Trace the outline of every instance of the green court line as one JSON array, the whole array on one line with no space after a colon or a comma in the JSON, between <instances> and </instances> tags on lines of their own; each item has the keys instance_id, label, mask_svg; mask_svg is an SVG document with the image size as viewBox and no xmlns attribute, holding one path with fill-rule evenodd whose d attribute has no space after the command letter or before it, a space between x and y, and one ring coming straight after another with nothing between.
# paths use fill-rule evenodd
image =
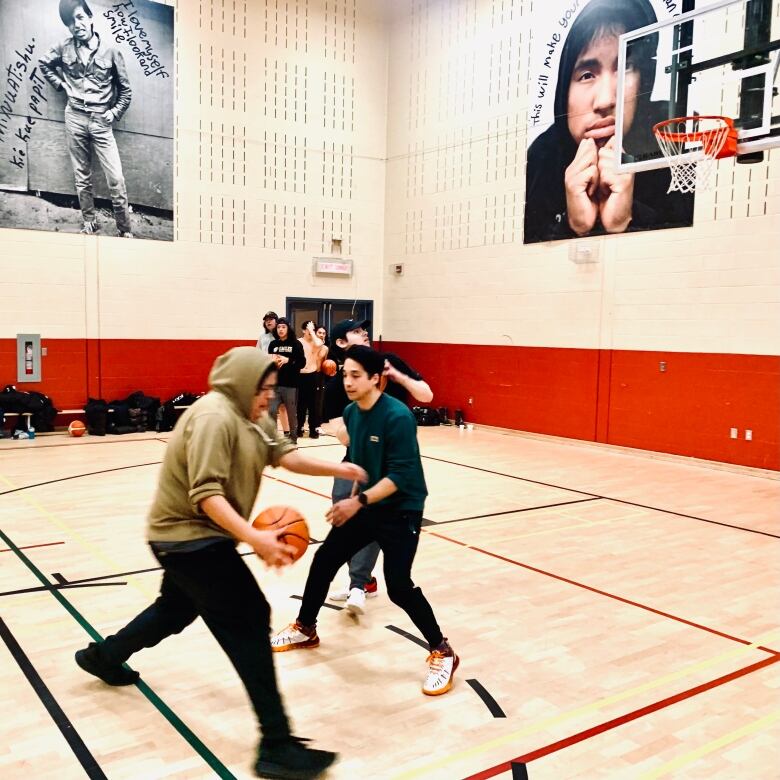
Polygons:
<instances>
[{"instance_id":1,"label":"green court line","mask_svg":"<svg viewBox=\"0 0 780 780\"><path fill-rule=\"evenodd\" d=\"M146 683L139 679L135 685L146 698L203 759L216 774L220 778L224 780L236 780L235 776L221 762L173 711ZM97 631L63 595L59 589L51 588L52 584L45 576L8 536L0 528L0 538L8 546L33 574L51 593L89 635L95 642L104 639Z\"/></svg>"}]
</instances>

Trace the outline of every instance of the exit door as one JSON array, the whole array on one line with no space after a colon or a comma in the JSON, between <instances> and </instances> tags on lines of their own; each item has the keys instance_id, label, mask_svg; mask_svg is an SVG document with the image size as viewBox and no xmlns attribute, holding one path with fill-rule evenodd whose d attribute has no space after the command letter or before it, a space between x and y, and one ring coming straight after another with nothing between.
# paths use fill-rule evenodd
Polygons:
<instances>
[{"instance_id":1,"label":"exit door","mask_svg":"<svg viewBox=\"0 0 780 780\"><path fill-rule=\"evenodd\" d=\"M301 325L307 320L314 320L315 324L324 326L329 334L333 325L344 319L371 320L373 312L373 301L367 300L327 300L307 298L287 298L286 305L286 315L292 327L295 337L301 337ZM371 325L367 329L373 341Z\"/></svg>"}]
</instances>

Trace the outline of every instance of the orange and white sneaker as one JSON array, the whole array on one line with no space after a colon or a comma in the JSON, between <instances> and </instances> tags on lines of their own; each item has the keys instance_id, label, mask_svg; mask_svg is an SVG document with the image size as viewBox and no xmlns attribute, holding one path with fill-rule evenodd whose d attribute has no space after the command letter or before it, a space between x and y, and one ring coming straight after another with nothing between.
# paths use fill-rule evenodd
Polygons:
<instances>
[{"instance_id":1,"label":"orange and white sneaker","mask_svg":"<svg viewBox=\"0 0 780 780\"><path fill-rule=\"evenodd\" d=\"M422 688L423 694L431 696L440 695L449 691L453 684L454 673L459 664L459 659L447 642L430 653L427 659L428 669Z\"/></svg>"},{"instance_id":2,"label":"orange and white sneaker","mask_svg":"<svg viewBox=\"0 0 780 780\"><path fill-rule=\"evenodd\" d=\"M290 650L314 648L321 644L315 628L310 631L306 629L297 622L292 623L272 636L270 641L273 652L284 652Z\"/></svg>"}]
</instances>

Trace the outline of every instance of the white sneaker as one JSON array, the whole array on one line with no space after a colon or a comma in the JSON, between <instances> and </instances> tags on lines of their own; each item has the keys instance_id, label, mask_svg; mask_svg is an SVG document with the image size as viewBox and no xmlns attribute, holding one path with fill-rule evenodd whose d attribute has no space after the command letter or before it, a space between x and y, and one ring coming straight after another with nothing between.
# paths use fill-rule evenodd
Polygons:
<instances>
[{"instance_id":1,"label":"white sneaker","mask_svg":"<svg viewBox=\"0 0 780 780\"><path fill-rule=\"evenodd\" d=\"M454 673L459 664L459 658L451 649L446 652L442 652L435 650L427 657L428 669L422 688L424 694L432 696L444 694L452 687Z\"/></svg>"},{"instance_id":2,"label":"white sneaker","mask_svg":"<svg viewBox=\"0 0 780 780\"><path fill-rule=\"evenodd\" d=\"M334 590L328 593L328 599L335 601L346 601L349 597L351 591L348 587L347 589Z\"/></svg>"},{"instance_id":3,"label":"white sneaker","mask_svg":"<svg viewBox=\"0 0 780 780\"><path fill-rule=\"evenodd\" d=\"M364 613L366 598L366 593L364 589L360 588L352 588L349 593L346 603L346 607L348 611L354 614L361 615Z\"/></svg>"},{"instance_id":4,"label":"white sneaker","mask_svg":"<svg viewBox=\"0 0 780 780\"><path fill-rule=\"evenodd\" d=\"M315 629L312 635L307 634L303 632L297 622L289 625L272 636L270 641L273 652L282 652L296 649L315 648L321 643Z\"/></svg>"},{"instance_id":5,"label":"white sneaker","mask_svg":"<svg viewBox=\"0 0 780 780\"><path fill-rule=\"evenodd\" d=\"M348 588L329 592L328 599L335 601L346 601L349 599L352 589L348 587ZM378 596L378 586L376 578L372 577L365 587L365 593L366 597L371 598Z\"/></svg>"}]
</instances>

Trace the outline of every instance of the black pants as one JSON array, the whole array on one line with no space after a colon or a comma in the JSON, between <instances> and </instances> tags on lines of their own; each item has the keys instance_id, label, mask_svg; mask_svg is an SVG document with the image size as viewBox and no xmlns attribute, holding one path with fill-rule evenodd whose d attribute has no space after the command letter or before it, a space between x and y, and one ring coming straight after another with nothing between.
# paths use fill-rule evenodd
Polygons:
<instances>
[{"instance_id":1,"label":"black pants","mask_svg":"<svg viewBox=\"0 0 780 780\"><path fill-rule=\"evenodd\" d=\"M317 402L316 392L318 372L312 372L310 373L301 373L299 378L298 399L297 418L298 434L302 435L304 425L308 413L309 425L309 435L316 437L318 428L320 424L320 419L317 407ZM290 424L292 427L292 420Z\"/></svg>"},{"instance_id":2,"label":"black pants","mask_svg":"<svg viewBox=\"0 0 780 780\"><path fill-rule=\"evenodd\" d=\"M179 633L200 615L232 663L244 685L258 718L265 742L283 741L291 732L277 685L270 642L270 608L256 581L230 540L216 542L198 551L182 553L154 553L164 570L159 598L116 634L107 638L99 647L100 654L108 663L122 663L138 650L156 645L170 635Z\"/></svg>"},{"instance_id":3,"label":"black pants","mask_svg":"<svg viewBox=\"0 0 780 780\"><path fill-rule=\"evenodd\" d=\"M329 586L340 567L373 540L378 542L384 554L384 574L389 598L405 611L432 648L438 646L443 640L442 634L430 605L420 588L415 586L411 578L411 568L417 549L422 518L422 511L396 511L376 506L363 509L342 526L332 528L314 557L305 587L298 621L305 626L315 626L319 611L325 600Z\"/></svg>"}]
</instances>

